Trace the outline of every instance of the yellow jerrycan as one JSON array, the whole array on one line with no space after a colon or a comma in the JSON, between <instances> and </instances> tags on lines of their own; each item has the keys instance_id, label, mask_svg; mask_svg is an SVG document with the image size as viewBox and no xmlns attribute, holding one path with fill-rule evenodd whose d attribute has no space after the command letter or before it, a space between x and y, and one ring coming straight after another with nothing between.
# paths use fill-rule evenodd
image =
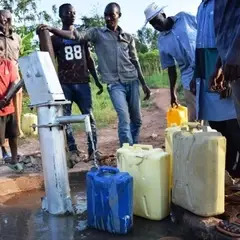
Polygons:
<instances>
[{"instance_id":1,"label":"yellow jerrycan","mask_svg":"<svg viewBox=\"0 0 240 240\"><path fill-rule=\"evenodd\" d=\"M203 131L191 131L185 127L173 134L173 177L172 198L172 202L177 205L182 207L195 214L204 217L216 216L224 213L225 195L224 182L225 174L226 139L220 133L213 130L209 131L207 127L203 127Z\"/></svg>"},{"instance_id":2,"label":"yellow jerrycan","mask_svg":"<svg viewBox=\"0 0 240 240\"><path fill-rule=\"evenodd\" d=\"M170 188L172 188L172 156L173 152L172 147L172 138L174 133L180 131L181 131L181 127L176 125L177 124L172 124L171 127L166 128L165 131L165 150L170 156L170 171L169 178L170 184Z\"/></svg>"},{"instance_id":3,"label":"yellow jerrycan","mask_svg":"<svg viewBox=\"0 0 240 240\"><path fill-rule=\"evenodd\" d=\"M184 123L188 122L188 111L186 107L179 105L178 106L170 107L167 112L167 127L169 127L173 124L177 124L175 125L179 126Z\"/></svg>"},{"instance_id":4,"label":"yellow jerrycan","mask_svg":"<svg viewBox=\"0 0 240 240\"><path fill-rule=\"evenodd\" d=\"M169 155L160 148L153 149L152 145L137 145L129 146L128 144L124 144L123 147L117 150L117 167L122 171L126 171L133 177L134 181L134 214L138 216L152 220L161 220L165 218L169 215L170 210L169 193L170 186L169 185L169 170L170 166Z\"/></svg>"},{"instance_id":5,"label":"yellow jerrycan","mask_svg":"<svg viewBox=\"0 0 240 240\"><path fill-rule=\"evenodd\" d=\"M38 133L37 127L34 132L34 129L33 131L32 125L35 124L37 125L37 121L38 121L37 115L31 113L27 113L23 115L22 122L22 129L24 133L24 134L31 135L37 135Z\"/></svg>"},{"instance_id":6,"label":"yellow jerrycan","mask_svg":"<svg viewBox=\"0 0 240 240\"><path fill-rule=\"evenodd\" d=\"M192 132L200 132L202 131L202 127L199 122L194 122L190 123L186 122L182 124L180 125L182 126L178 126L175 124L173 124L169 127L165 129L165 151L170 154L170 185L172 188L172 173L173 155L173 135L175 132L179 132L183 128L191 129ZM211 129L210 127L207 127L207 131L216 131Z\"/></svg>"}]
</instances>

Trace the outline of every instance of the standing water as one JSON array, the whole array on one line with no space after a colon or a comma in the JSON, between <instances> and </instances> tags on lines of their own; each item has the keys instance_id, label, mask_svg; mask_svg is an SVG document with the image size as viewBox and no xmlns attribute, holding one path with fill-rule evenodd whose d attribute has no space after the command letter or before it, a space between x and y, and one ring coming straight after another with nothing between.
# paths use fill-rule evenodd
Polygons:
<instances>
[{"instance_id":1,"label":"standing water","mask_svg":"<svg viewBox=\"0 0 240 240\"><path fill-rule=\"evenodd\" d=\"M183 230L178 226L173 224L169 218L163 221L150 221L140 218L134 218L134 228L132 232L125 236L118 236L103 232L99 232L95 230L87 228L86 198L85 191L85 174L73 173L70 178L72 197L73 202L77 215L73 216L56 217L46 213L41 210L41 197L45 195L43 191L25 193L13 198L0 207L0 240L84 240L97 240L101 239L112 240L116 239L123 240L158 240L162 237L171 236L181 237L181 239L192 239L183 234Z\"/></svg>"}]
</instances>

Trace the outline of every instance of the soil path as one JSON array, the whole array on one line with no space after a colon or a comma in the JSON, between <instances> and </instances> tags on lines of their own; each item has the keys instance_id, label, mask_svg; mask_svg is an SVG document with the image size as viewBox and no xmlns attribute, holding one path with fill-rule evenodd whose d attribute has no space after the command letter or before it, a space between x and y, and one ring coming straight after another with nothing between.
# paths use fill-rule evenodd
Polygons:
<instances>
[{"instance_id":1,"label":"soil path","mask_svg":"<svg viewBox=\"0 0 240 240\"><path fill-rule=\"evenodd\" d=\"M141 131L140 140L141 144L149 144L155 147L162 147L164 144L164 130L166 126L166 111L169 105L170 100L169 95L169 89L159 89L157 90L153 90L152 101L152 105L148 108L143 108L142 110L143 122ZM98 133L99 137L98 138L98 147L100 151L106 154L114 154L119 146L117 132L117 123L106 128L100 129ZM26 154L39 150L39 143L37 139L25 139L20 141L19 153ZM78 146L80 150L86 151L86 138L84 132L80 132L75 134L75 138L77 142Z\"/></svg>"}]
</instances>

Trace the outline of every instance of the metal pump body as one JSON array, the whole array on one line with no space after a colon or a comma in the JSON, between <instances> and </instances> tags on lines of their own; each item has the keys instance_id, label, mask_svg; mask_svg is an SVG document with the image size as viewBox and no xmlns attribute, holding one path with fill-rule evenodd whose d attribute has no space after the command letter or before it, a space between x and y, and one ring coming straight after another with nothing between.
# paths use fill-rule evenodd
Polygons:
<instances>
[{"instance_id":1,"label":"metal pump body","mask_svg":"<svg viewBox=\"0 0 240 240\"><path fill-rule=\"evenodd\" d=\"M42 200L42 208L52 214L57 215L62 215L73 212L69 183L66 157L64 136L65 132L65 124L75 122L81 122L85 123L85 129L88 134L92 134L89 117L88 115L68 116L63 116L63 105L71 103L66 100L59 81L55 68L48 52L35 52L19 59L19 64L26 88L31 100L31 107L37 107L38 123L38 128L40 145L42 160L44 178L45 190L46 195Z\"/></svg>"}]
</instances>

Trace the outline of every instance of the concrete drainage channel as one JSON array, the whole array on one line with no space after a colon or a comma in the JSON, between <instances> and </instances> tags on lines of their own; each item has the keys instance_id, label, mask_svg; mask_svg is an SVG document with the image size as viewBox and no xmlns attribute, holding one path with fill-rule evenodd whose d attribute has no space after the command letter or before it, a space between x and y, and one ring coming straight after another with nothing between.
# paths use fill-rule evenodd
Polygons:
<instances>
[{"instance_id":1,"label":"concrete drainage channel","mask_svg":"<svg viewBox=\"0 0 240 240\"><path fill-rule=\"evenodd\" d=\"M13 195L13 191L8 188L10 195L5 196L5 201L0 207L0 240L69 240L76 240L80 239L97 240L102 239L111 240L115 239L138 240L179 240L215 239L222 240L231 239L217 234L211 225L213 220L203 220L187 212L174 209L180 223L172 223L170 218L160 221L151 221L136 217L134 220L134 230L126 236L115 236L108 233L100 232L87 228L86 213L85 178L85 172L74 172L69 174L69 178L71 185L72 198L77 214L76 216L57 217L51 216L41 210L41 197L44 196L43 185L43 180L41 176L32 178L27 177L18 181L22 187L25 186L25 189L29 189L26 185L30 185L30 190L33 190L33 185L37 188L33 191ZM16 189L16 184L12 184Z\"/></svg>"}]
</instances>

